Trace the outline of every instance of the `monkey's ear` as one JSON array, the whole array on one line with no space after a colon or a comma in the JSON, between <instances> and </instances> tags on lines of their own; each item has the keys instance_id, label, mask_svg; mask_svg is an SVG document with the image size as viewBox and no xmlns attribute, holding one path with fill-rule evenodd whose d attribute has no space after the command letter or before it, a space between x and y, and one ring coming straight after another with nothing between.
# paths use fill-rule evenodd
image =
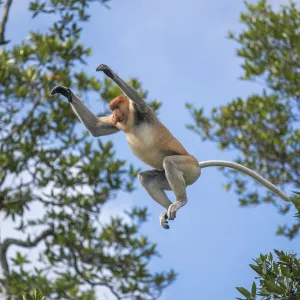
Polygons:
<instances>
[{"instance_id":1,"label":"monkey's ear","mask_svg":"<svg viewBox=\"0 0 300 300\"><path fill-rule=\"evenodd\" d=\"M60 94L67 98L70 103L72 102L72 93L70 89L66 87L62 86L56 86L51 90L51 94L53 95L56 94Z\"/></svg>"}]
</instances>

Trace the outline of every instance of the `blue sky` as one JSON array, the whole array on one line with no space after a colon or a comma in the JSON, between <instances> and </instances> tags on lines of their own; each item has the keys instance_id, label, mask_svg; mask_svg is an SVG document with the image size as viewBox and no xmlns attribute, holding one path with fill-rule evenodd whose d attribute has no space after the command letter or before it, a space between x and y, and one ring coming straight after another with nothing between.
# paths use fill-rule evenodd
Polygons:
<instances>
[{"instance_id":1,"label":"blue sky","mask_svg":"<svg viewBox=\"0 0 300 300\"><path fill-rule=\"evenodd\" d=\"M226 38L228 30L239 32L242 27L238 21L239 13L245 8L242 0L225 1L221 0L210 1L194 0L179 1L165 0L140 1L136 0L112 1L110 11L98 5L91 5L92 15L90 22L85 26L83 40L93 50L87 67L90 73L99 76L94 70L99 63L106 63L125 79L133 76L138 78L149 92L150 99L156 98L164 102L158 116L170 130L198 160L221 159L235 159L235 153L218 151L216 144L202 142L199 137L186 129L185 125L192 121L184 103L189 102L208 110L214 106L222 105L239 96L246 97L252 93L260 91L262 87L253 83L239 81L238 77L243 73L240 67L241 61L235 54L237 44ZM157 243L162 257L154 260L150 265L153 270L166 270L173 267L179 274L178 280L164 292L161 300L193 299L228 300L238 296L235 286L251 287L255 274L248 265L261 253L266 253L275 248L287 251L299 251L297 240L289 241L285 238L276 236L275 231L278 224L294 222L292 216L284 217L279 215L273 207L265 205L254 208L240 208L236 196L233 192L226 192L222 187L226 180L217 168L209 168L202 171L202 175L194 185L188 188L189 203L178 213L176 221L170 223L171 229L167 231L160 228L158 218L163 209L137 184L137 190L131 194L120 193L107 207L108 214L117 213L132 205L148 206L151 217L149 221L141 230ZM43 23L42 17L32 21L26 11L26 3L17 0L13 5L6 38L11 39L14 43L28 35L28 30L37 26L42 30L47 29L48 23ZM120 133L111 137L117 150L118 157L126 159L145 170L147 166L137 160L129 150L124 136ZM91 108L103 107L102 103L90 98L88 102ZM3 224L4 235L9 234L9 223ZM269 1L277 7L283 1ZM170 194L172 201L174 196Z\"/></svg>"}]
</instances>

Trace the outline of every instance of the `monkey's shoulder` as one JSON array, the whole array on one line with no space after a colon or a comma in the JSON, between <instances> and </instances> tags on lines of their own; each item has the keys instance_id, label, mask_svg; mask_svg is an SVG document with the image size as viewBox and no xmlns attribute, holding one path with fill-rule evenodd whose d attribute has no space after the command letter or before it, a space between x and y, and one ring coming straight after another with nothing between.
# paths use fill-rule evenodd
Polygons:
<instances>
[{"instance_id":1,"label":"monkey's shoulder","mask_svg":"<svg viewBox=\"0 0 300 300\"><path fill-rule=\"evenodd\" d=\"M134 125L134 127L140 126L144 124L150 124L156 121L157 120L155 115L152 109L147 105L139 105L131 101L130 105L133 117Z\"/></svg>"}]
</instances>

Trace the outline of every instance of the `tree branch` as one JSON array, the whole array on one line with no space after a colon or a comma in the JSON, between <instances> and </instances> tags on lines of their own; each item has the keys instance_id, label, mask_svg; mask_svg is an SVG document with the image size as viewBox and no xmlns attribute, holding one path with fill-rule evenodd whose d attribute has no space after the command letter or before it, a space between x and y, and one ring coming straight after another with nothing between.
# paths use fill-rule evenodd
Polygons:
<instances>
[{"instance_id":1,"label":"tree branch","mask_svg":"<svg viewBox=\"0 0 300 300\"><path fill-rule=\"evenodd\" d=\"M74 263L74 268L77 274L81 276L84 281L88 283L93 287L97 285L99 286L103 286L108 288L113 295L118 299L116 300L121 300L121 297L117 294L112 286L107 283L101 282L96 282L92 281L85 276L84 273L80 271L77 260L77 257L73 249L70 248L70 251L73 257Z\"/></svg>"},{"instance_id":2,"label":"tree branch","mask_svg":"<svg viewBox=\"0 0 300 300\"><path fill-rule=\"evenodd\" d=\"M11 201L7 201L4 199L0 198L0 211L4 208L9 205L18 204L25 204L31 202L32 200L15 199Z\"/></svg>"},{"instance_id":3,"label":"tree branch","mask_svg":"<svg viewBox=\"0 0 300 300\"><path fill-rule=\"evenodd\" d=\"M4 45L8 43L10 42L6 40L5 39L5 30L6 24L8 20L9 10L12 4L12 0L7 0L7 1L3 9L3 14L2 19L0 25L0 45Z\"/></svg>"},{"instance_id":4,"label":"tree branch","mask_svg":"<svg viewBox=\"0 0 300 300\"><path fill-rule=\"evenodd\" d=\"M43 231L40 235L33 240L27 239L27 241L23 241L18 239L10 238L5 239L0 245L0 261L3 271L3 273L5 277L9 276L9 268L6 256L7 251L9 247L9 246L14 245L27 248L35 247L37 244L47 237L51 235L54 235L54 231L53 229L50 229Z\"/></svg>"}]
</instances>

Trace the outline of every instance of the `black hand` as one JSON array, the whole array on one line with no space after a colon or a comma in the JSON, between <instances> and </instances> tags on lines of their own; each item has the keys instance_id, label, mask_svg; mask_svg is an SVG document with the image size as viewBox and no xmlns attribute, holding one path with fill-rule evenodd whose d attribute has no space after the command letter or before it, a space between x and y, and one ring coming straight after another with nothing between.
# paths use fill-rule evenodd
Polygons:
<instances>
[{"instance_id":1,"label":"black hand","mask_svg":"<svg viewBox=\"0 0 300 300\"><path fill-rule=\"evenodd\" d=\"M102 71L111 79L113 79L113 77L114 77L112 72L108 66L104 64L100 64L96 69L97 72Z\"/></svg>"},{"instance_id":2,"label":"black hand","mask_svg":"<svg viewBox=\"0 0 300 300\"><path fill-rule=\"evenodd\" d=\"M52 95L57 94L57 93L62 95L66 97L71 104L72 100L72 93L70 89L62 86L55 86L51 91L51 93Z\"/></svg>"}]
</instances>

